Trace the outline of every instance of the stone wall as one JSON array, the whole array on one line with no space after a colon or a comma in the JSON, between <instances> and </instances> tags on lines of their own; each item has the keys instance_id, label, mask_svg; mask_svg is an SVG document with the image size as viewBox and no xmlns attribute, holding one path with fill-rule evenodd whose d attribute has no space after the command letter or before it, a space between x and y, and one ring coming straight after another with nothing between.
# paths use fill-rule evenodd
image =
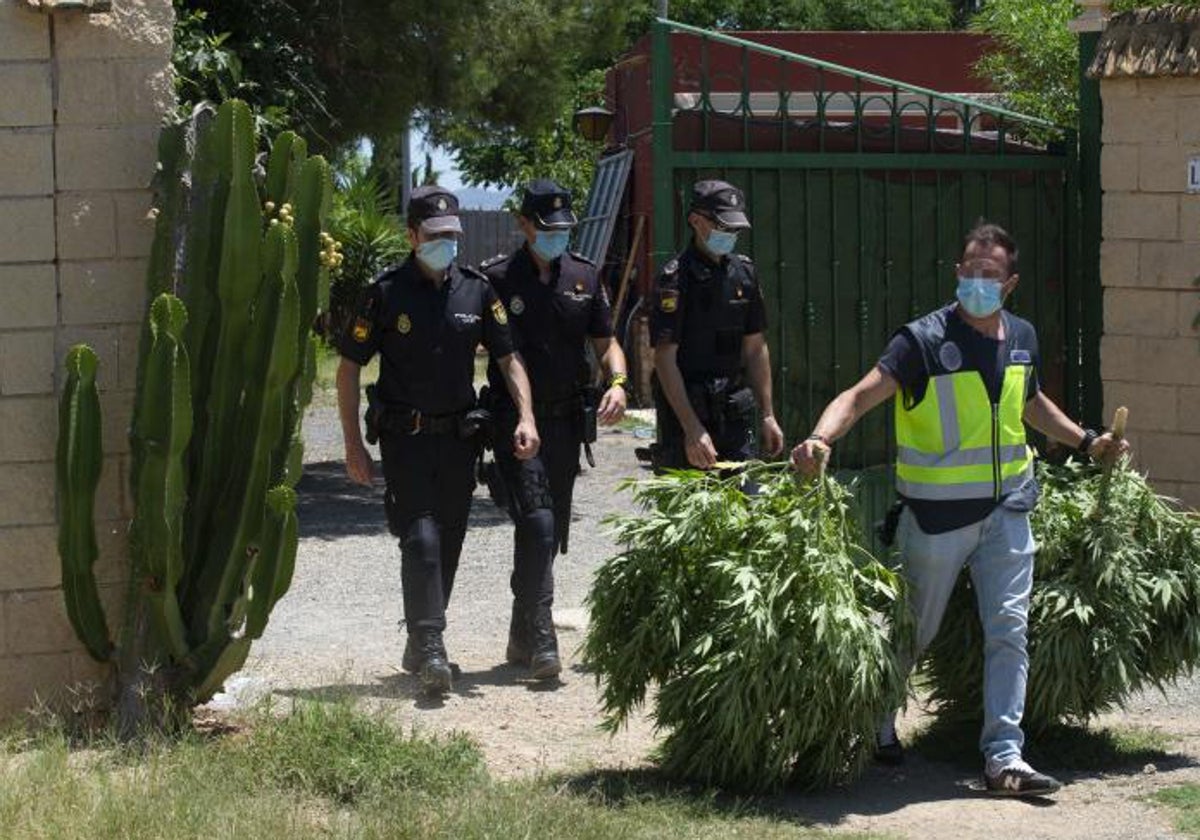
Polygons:
<instances>
[{"instance_id":1,"label":"stone wall","mask_svg":"<svg viewBox=\"0 0 1200 840\"><path fill-rule=\"evenodd\" d=\"M20 0L0 1L0 717L29 706L37 695L50 699L69 685L99 680L104 672L83 653L65 616L56 546L54 460L62 358L73 343L88 342L99 354L105 459L96 512L106 601L120 602L128 515L126 428L131 408L145 265L152 227L147 217L159 121L171 103L170 49L173 18L170 0L117 0L110 14L39 13Z\"/></svg>"},{"instance_id":2,"label":"stone wall","mask_svg":"<svg viewBox=\"0 0 1200 840\"><path fill-rule=\"evenodd\" d=\"M1193 285L1200 276L1200 194L1186 193L1187 164L1190 157L1200 157L1200 78L1114 78L1101 81L1104 119L1102 165L1104 235L1101 272L1104 289L1104 332L1102 354L1106 418L1121 404L1130 408L1130 437L1138 466L1148 472L1158 491L1177 496L1200 509L1200 333L1192 325L1200 310L1200 287Z\"/></svg>"}]
</instances>

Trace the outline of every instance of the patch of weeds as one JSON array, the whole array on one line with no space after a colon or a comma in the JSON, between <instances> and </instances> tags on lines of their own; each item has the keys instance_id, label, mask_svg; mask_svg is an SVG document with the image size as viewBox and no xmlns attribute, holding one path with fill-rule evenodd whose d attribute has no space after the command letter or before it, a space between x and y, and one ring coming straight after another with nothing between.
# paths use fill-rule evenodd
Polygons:
<instances>
[{"instance_id":1,"label":"patch of weeds","mask_svg":"<svg viewBox=\"0 0 1200 840\"><path fill-rule=\"evenodd\" d=\"M1159 803L1170 807L1177 812L1176 828L1194 838L1200 838L1200 785L1190 784L1158 791L1153 794L1152 798Z\"/></svg>"},{"instance_id":2,"label":"patch of weeds","mask_svg":"<svg viewBox=\"0 0 1200 840\"><path fill-rule=\"evenodd\" d=\"M476 746L462 734L441 738L406 736L380 716L369 716L355 710L348 702L321 703L308 701L297 703L289 714L276 718L265 712L253 725L244 748L256 773L273 784L331 798L342 805L381 794L392 795L403 790L436 793L468 786L484 777L482 755Z\"/></svg>"},{"instance_id":3,"label":"patch of weeds","mask_svg":"<svg viewBox=\"0 0 1200 840\"><path fill-rule=\"evenodd\" d=\"M1159 731L1142 727L1124 726L1095 729L1084 726L1057 725L1044 732L1027 738L1025 756L1035 767L1080 772L1116 771L1142 768L1148 763L1160 762L1170 757L1166 751L1173 742L1167 735ZM977 745L981 722L956 719L937 719L911 737L911 747L926 759L951 763L961 767L979 767L983 761Z\"/></svg>"}]
</instances>

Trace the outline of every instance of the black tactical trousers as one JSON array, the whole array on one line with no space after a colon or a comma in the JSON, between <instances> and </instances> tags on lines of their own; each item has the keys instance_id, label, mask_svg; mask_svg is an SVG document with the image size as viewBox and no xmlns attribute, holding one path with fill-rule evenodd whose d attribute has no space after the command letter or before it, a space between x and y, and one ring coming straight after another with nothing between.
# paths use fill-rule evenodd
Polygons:
<instances>
[{"instance_id":1,"label":"black tactical trousers","mask_svg":"<svg viewBox=\"0 0 1200 840\"><path fill-rule=\"evenodd\" d=\"M475 486L474 463L477 451L475 444L452 433L408 435L387 433L380 440L386 485L385 504L390 531L400 540L404 619L410 633L419 628L445 630L445 609L449 602L467 526L472 494Z\"/></svg>"},{"instance_id":2,"label":"black tactical trousers","mask_svg":"<svg viewBox=\"0 0 1200 840\"><path fill-rule=\"evenodd\" d=\"M574 417L538 418L537 423L541 443L538 456L525 461L516 460L510 443L516 423L515 417L501 416L499 424L495 459L509 491L509 513L515 525L514 564L510 582L515 602L521 608L550 607L553 602L553 559L564 544L569 530L574 482L579 472L580 442Z\"/></svg>"},{"instance_id":3,"label":"black tactical trousers","mask_svg":"<svg viewBox=\"0 0 1200 840\"><path fill-rule=\"evenodd\" d=\"M698 405L696 399L691 399L692 406L711 438L719 461L741 462L754 459L756 451L752 422L753 413L742 413L726 410L714 418L708 405ZM685 444L685 436L680 423L664 394L655 382L653 392L656 411L657 438L659 452L657 466L673 469L694 469L687 459Z\"/></svg>"}]
</instances>

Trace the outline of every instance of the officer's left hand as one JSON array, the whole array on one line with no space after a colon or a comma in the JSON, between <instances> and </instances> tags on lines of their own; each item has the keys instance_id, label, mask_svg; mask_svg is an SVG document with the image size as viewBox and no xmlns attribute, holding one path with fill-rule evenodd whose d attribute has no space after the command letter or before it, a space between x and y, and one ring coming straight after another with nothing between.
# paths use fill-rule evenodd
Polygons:
<instances>
[{"instance_id":1,"label":"officer's left hand","mask_svg":"<svg viewBox=\"0 0 1200 840\"><path fill-rule=\"evenodd\" d=\"M1097 461L1110 462L1130 452L1131 448L1126 439L1115 440L1111 432L1107 432L1094 440L1088 450L1088 455Z\"/></svg>"},{"instance_id":2,"label":"officer's left hand","mask_svg":"<svg viewBox=\"0 0 1200 840\"><path fill-rule=\"evenodd\" d=\"M769 456L774 457L781 453L784 447L784 437L780 427L773 415L768 415L762 418L761 427L761 441L764 452Z\"/></svg>"},{"instance_id":3,"label":"officer's left hand","mask_svg":"<svg viewBox=\"0 0 1200 840\"><path fill-rule=\"evenodd\" d=\"M619 421L624 415L627 404L627 399L625 389L619 386L615 386L605 391L598 408L597 419L604 425L612 425Z\"/></svg>"},{"instance_id":4,"label":"officer's left hand","mask_svg":"<svg viewBox=\"0 0 1200 840\"><path fill-rule=\"evenodd\" d=\"M540 446L540 440L535 422L531 419L519 421L513 436L514 455L519 460L527 460L536 456Z\"/></svg>"}]
</instances>

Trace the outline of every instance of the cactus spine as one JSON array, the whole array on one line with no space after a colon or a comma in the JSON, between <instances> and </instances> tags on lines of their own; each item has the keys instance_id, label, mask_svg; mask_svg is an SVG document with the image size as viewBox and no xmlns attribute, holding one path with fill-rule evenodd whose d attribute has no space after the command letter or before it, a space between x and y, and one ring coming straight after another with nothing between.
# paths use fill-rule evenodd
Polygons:
<instances>
[{"instance_id":1,"label":"cactus spine","mask_svg":"<svg viewBox=\"0 0 1200 840\"><path fill-rule=\"evenodd\" d=\"M188 125L164 128L157 188L159 215L147 284L149 303L139 356L138 386L130 435L133 459L131 478L136 510L131 529L131 613L148 619L128 622L118 646L112 645L93 571L97 554L92 509L102 461L95 353L81 345L70 352L60 420L58 480L62 512L59 540L66 600L72 624L94 658L124 667L148 657L154 668L169 671L169 700L185 708L212 695L245 661L251 642L264 632L271 610L290 585L298 538L295 487L302 453L300 423L312 391L316 357L309 327L327 293L328 276L320 264L321 225L333 188L327 163L308 154L304 140L286 131L274 142L264 184L254 181L256 139L249 107L233 99L216 111L198 110ZM117 673L118 683L134 683L142 675Z\"/></svg>"}]
</instances>

